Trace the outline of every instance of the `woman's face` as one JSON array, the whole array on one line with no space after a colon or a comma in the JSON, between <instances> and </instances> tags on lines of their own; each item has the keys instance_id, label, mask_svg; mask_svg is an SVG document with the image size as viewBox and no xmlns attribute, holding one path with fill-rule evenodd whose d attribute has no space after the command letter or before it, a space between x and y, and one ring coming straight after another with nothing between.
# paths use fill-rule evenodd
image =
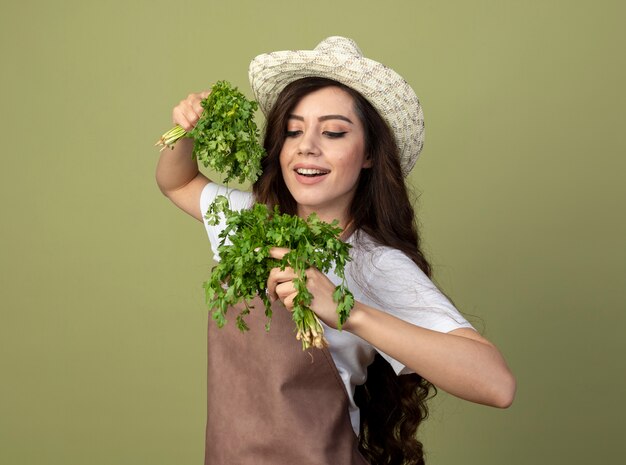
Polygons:
<instances>
[{"instance_id":1,"label":"woman's face","mask_svg":"<svg viewBox=\"0 0 626 465\"><path fill-rule=\"evenodd\" d=\"M365 159L365 140L364 129L354 110L354 102L350 95L338 87L326 87L309 94L302 98L293 110L288 119L286 138L280 154L280 161L283 178L290 192L298 204L298 214L304 217L315 211L325 221L339 220L341 225L345 227L349 206L355 193L361 169L371 167L370 161Z\"/></svg>"}]
</instances>

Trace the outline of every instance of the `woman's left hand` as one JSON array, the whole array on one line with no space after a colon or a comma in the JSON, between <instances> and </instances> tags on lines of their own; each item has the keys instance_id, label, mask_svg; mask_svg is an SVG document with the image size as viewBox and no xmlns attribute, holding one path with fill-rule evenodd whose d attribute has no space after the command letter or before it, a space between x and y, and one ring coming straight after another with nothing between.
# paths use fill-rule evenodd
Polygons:
<instances>
[{"instance_id":1,"label":"woman's left hand","mask_svg":"<svg viewBox=\"0 0 626 465\"><path fill-rule=\"evenodd\" d=\"M308 268L306 271L306 287L313 296L312 302L310 306L313 311L324 323L333 328L337 327L338 316L336 311L337 305L333 299L333 293L336 287L322 272L315 268ZM283 271L278 267L271 269L267 284L268 294L271 301L280 300L289 311L293 311L293 302L297 292L294 286L293 281L296 275L293 269L287 266ZM289 252L289 249L275 247L270 250L270 257L277 259L282 259L285 254Z\"/></svg>"}]
</instances>

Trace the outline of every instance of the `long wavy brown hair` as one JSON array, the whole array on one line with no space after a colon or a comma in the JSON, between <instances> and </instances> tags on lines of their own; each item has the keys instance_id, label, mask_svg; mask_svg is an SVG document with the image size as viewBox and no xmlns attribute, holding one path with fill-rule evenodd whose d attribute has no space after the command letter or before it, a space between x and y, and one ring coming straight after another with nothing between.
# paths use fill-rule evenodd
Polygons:
<instances>
[{"instance_id":1,"label":"long wavy brown hair","mask_svg":"<svg viewBox=\"0 0 626 465\"><path fill-rule=\"evenodd\" d=\"M330 86L339 87L353 97L355 110L365 130L366 157L371 160L372 168L362 169L356 192L349 211L354 229L368 234L379 244L399 249L412 259L427 276L431 277L431 268L420 248L420 240L414 212L402 174L397 145L389 127L369 102L355 90L335 81L317 76L298 80L288 85L279 96L275 105L267 116L264 144L267 154L262 163L263 173L253 186L256 201L264 203L273 208L277 204L283 213L297 214L297 205L286 186L281 171L279 157L286 135L288 117L301 98L317 90ZM428 414L426 400L437 392L434 386L417 374L396 375L391 366L378 354L369 368L366 384L356 387L355 400L360 410L360 422L359 447L363 455L374 465L417 465L425 463L422 443L416 438L418 427Z\"/></svg>"}]
</instances>

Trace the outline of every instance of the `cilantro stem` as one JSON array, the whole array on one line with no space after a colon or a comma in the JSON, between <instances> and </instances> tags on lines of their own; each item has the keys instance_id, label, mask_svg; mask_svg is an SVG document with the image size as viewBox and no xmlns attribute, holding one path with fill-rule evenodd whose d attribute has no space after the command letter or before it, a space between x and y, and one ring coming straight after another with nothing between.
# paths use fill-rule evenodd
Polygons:
<instances>
[{"instance_id":1,"label":"cilantro stem","mask_svg":"<svg viewBox=\"0 0 626 465\"><path fill-rule=\"evenodd\" d=\"M155 144L155 146L160 146L162 151L167 148L172 148L178 140L182 138L188 134L181 126L177 125L168 131L161 136L159 140Z\"/></svg>"}]
</instances>

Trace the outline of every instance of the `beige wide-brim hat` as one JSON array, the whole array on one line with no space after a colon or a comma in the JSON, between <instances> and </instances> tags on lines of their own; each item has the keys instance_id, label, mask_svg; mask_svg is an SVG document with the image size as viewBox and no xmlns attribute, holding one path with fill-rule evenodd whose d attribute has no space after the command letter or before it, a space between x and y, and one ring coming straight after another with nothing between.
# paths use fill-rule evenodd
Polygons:
<instances>
[{"instance_id":1,"label":"beige wide-brim hat","mask_svg":"<svg viewBox=\"0 0 626 465\"><path fill-rule=\"evenodd\" d=\"M362 94L375 108L388 124L394 135L398 146L403 176L408 175L423 148L424 130L423 112L418 98L413 90L403 78L393 70L378 62L364 57L354 40L334 35L322 41L313 50L279 51L259 55L251 61L249 69L249 80L256 99L264 114L267 115L275 103L279 94L289 83L305 77L323 77L332 79L348 86Z\"/></svg>"}]
</instances>

